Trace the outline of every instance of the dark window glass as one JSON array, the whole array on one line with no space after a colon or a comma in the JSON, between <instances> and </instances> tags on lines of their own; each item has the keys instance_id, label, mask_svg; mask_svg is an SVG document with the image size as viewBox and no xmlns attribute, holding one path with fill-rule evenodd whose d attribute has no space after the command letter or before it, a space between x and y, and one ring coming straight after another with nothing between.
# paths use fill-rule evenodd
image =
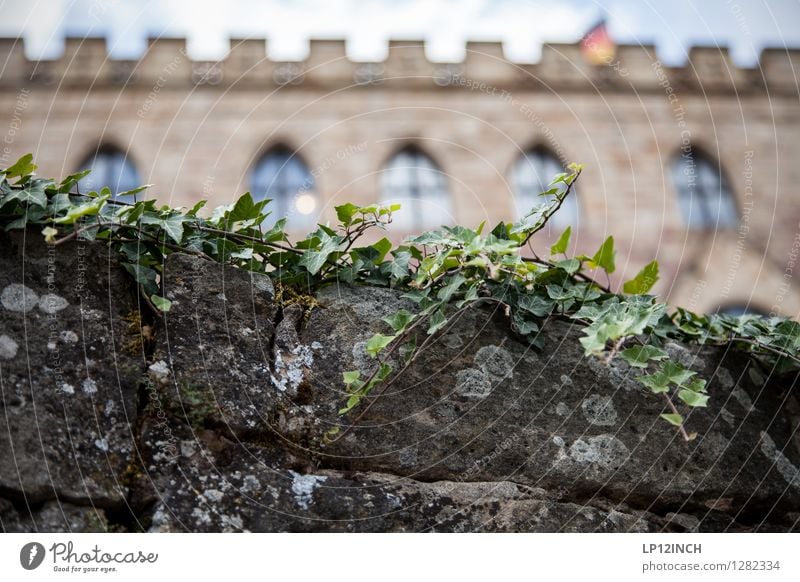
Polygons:
<instances>
[{"instance_id":1,"label":"dark window glass","mask_svg":"<svg viewBox=\"0 0 800 582\"><path fill-rule=\"evenodd\" d=\"M287 148L279 147L271 150L264 155L255 166L251 179L251 191L255 200L272 199L267 209L271 211L272 222L286 216L290 227L310 227L315 224L319 215L319 201L314 189L314 178L305 163L293 152Z\"/></svg>"},{"instance_id":2,"label":"dark window glass","mask_svg":"<svg viewBox=\"0 0 800 582\"><path fill-rule=\"evenodd\" d=\"M134 189L141 185L140 176L134 165L121 150L111 146L103 146L86 159L79 169L91 169L91 173L80 181L78 185L81 192L98 191L107 185L115 197L119 193Z\"/></svg>"},{"instance_id":3,"label":"dark window glass","mask_svg":"<svg viewBox=\"0 0 800 582\"><path fill-rule=\"evenodd\" d=\"M393 224L404 230L412 231L435 228L441 225L451 222L452 213L446 178L442 171L428 155L416 148L406 148L395 154L388 162L381 176L382 203L398 203L402 205L401 210L393 215Z\"/></svg>"},{"instance_id":4,"label":"dark window glass","mask_svg":"<svg viewBox=\"0 0 800 582\"><path fill-rule=\"evenodd\" d=\"M721 315L730 315L734 316L751 315L768 315L763 311L750 305L740 304L735 304L722 307L717 311Z\"/></svg>"},{"instance_id":5,"label":"dark window glass","mask_svg":"<svg viewBox=\"0 0 800 582\"><path fill-rule=\"evenodd\" d=\"M723 176L719 166L700 153L695 151L691 156L678 155L674 160L672 168L673 179L677 189L679 207L686 225L691 229L726 228L735 226L739 220L735 201L726 181Z\"/></svg>"}]
</instances>

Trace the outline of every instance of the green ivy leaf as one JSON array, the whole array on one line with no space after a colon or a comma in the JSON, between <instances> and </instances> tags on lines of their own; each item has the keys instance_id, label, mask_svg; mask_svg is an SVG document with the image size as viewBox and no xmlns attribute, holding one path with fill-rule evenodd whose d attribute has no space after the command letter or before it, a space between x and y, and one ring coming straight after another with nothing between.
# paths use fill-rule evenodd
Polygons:
<instances>
[{"instance_id":1,"label":"green ivy leaf","mask_svg":"<svg viewBox=\"0 0 800 582\"><path fill-rule=\"evenodd\" d=\"M706 407L710 396L706 394L704 394L687 389L682 389L678 391L678 398L691 407Z\"/></svg>"},{"instance_id":2,"label":"green ivy leaf","mask_svg":"<svg viewBox=\"0 0 800 582\"><path fill-rule=\"evenodd\" d=\"M662 360L668 357L667 352L657 347L650 345L643 346L634 346L621 351L620 356L632 366L639 368L646 368L649 361L653 360L657 361Z\"/></svg>"},{"instance_id":3,"label":"green ivy leaf","mask_svg":"<svg viewBox=\"0 0 800 582\"><path fill-rule=\"evenodd\" d=\"M200 200L187 212L187 216L196 217L199 211L206 205L207 201L205 200Z\"/></svg>"},{"instance_id":4,"label":"green ivy leaf","mask_svg":"<svg viewBox=\"0 0 800 582\"><path fill-rule=\"evenodd\" d=\"M148 294L156 294L158 290L157 280L158 274L153 268L141 264L127 263L128 262L121 264L133 277L136 282L141 285Z\"/></svg>"},{"instance_id":5,"label":"green ivy leaf","mask_svg":"<svg viewBox=\"0 0 800 582\"><path fill-rule=\"evenodd\" d=\"M697 377L693 377L683 386L686 388L695 392L702 393L706 393L706 380Z\"/></svg>"},{"instance_id":6,"label":"green ivy leaf","mask_svg":"<svg viewBox=\"0 0 800 582\"><path fill-rule=\"evenodd\" d=\"M0 207L10 202L15 201L31 206L38 206L45 209L47 205L47 197L44 189L54 183L50 180L40 179L34 179L21 188L11 189L0 201Z\"/></svg>"},{"instance_id":7,"label":"green ivy leaf","mask_svg":"<svg viewBox=\"0 0 800 582\"><path fill-rule=\"evenodd\" d=\"M343 372L343 376L344 382L348 387L358 381L360 377L360 370L355 370L353 371L347 371Z\"/></svg>"},{"instance_id":8,"label":"green ivy leaf","mask_svg":"<svg viewBox=\"0 0 800 582\"><path fill-rule=\"evenodd\" d=\"M416 346L416 338L412 337L411 339L400 346L399 350L399 354L403 360L407 365L416 353L417 344Z\"/></svg>"},{"instance_id":9,"label":"green ivy leaf","mask_svg":"<svg viewBox=\"0 0 800 582\"><path fill-rule=\"evenodd\" d=\"M560 285L551 284L546 286L546 290L549 297L553 300L560 303L560 302L571 301L574 297L571 288Z\"/></svg>"},{"instance_id":10,"label":"green ivy leaf","mask_svg":"<svg viewBox=\"0 0 800 582\"><path fill-rule=\"evenodd\" d=\"M352 218L359 209L359 207L354 204L350 203L346 203L346 204L335 207L338 219L345 227L352 225Z\"/></svg>"},{"instance_id":11,"label":"green ivy leaf","mask_svg":"<svg viewBox=\"0 0 800 582\"><path fill-rule=\"evenodd\" d=\"M555 302L539 295L531 294L520 295L517 301L517 306L521 309L528 312L537 317L544 317L550 314L555 304Z\"/></svg>"},{"instance_id":12,"label":"green ivy leaf","mask_svg":"<svg viewBox=\"0 0 800 582\"><path fill-rule=\"evenodd\" d=\"M661 374L657 373L650 375L644 375L637 378L637 380L655 394L664 393L669 392L669 381Z\"/></svg>"},{"instance_id":13,"label":"green ivy leaf","mask_svg":"<svg viewBox=\"0 0 800 582\"><path fill-rule=\"evenodd\" d=\"M227 217L228 227L229 229L234 222L249 221L258 221L262 216L262 210L268 204L269 200L267 199L255 202L250 192L245 192L234 204Z\"/></svg>"},{"instance_id":14,"label":"green ivy leaf","mask_svg":"<svg viewBox=\"0 0 800 582\"><path fill-rule=\"evenodd\" d=\"M570 275L574 274L579 270L581 265L580 261L576 258L570 258L572 259L561 260L556 263L557 266L562 269Z\"/></svg>"},{"instance_id":15,"label":"green ivy leaf","mask_svg":"<svg viewBox=\"0 0 800 582\"><path fill-rule=\"evenodd\" d=\"M58 234L58 230L48 226L42 230L42 236L43 234L47 243L54 243Z\"/></svg>"},{"instance_id":16,"label":"green ivy leaf","mask_svg":"<svg viewBox=\"0 0 800 582\"><path fill-rule=\"evenodd\" d=\"M395 332L399 333L405 330L409 323L416 317L411 313L404 309L400 309L399 311L389 316L383 318L383 321L390 325Z\"/></svg>"},{"instance_id":17,"label":"green ivy leaf","mask_svg":"<svg viewBox=\"0 0 800 582\"><path fill-rule=\"evenodd\" d=\"M351 410L357 406L360 402L362 395L358 393L354 393L348 397L346 402L346 406L337 412L341 415L347 414Z\"/></svg>"},{"instance_id":18,"label":"green ivy leaf","mask_svg":"<svg viewBox=\"0 0 800 582\"><path fill-rule=\"evenodd\" d=\"M536 323L525 318L525 316L516 310L512 319L512 324L516 332L523 336L527 336L538 332L539 328Z\"/></svg>"},{"instance_id":19,"label":"green ivy leaf","mask_svg":"<svg viewBox=\"0 0 800 582\"><path fill-rule=\"evenodd\" d=\"M683 422L683 417L679 414L662 414L659 416L671 424L678 427L682 426Z\"/></svg>"},{"instance_id":20,"label":"green ivy leaf","mask_svg":"<svg viewBox=\"0 0 800 582\"><path fill-rule=\"evenodd\" d=\"M414 289L405 293L401 294L401 298L409 300L417 304L421 304L424 300L428 299L430 289L428 288L423 291Z\"/></svg>"},{"instance_id":21,"label":"green ivy leaf","mask_svg":"<svg viewBox=\"0 0 800 582\"><path fill-rule=\"evenodd\" d=\"M244 247L239 251L231 253L231 258L241 259L248 260L253 258L254 251L252 247Z\"/></svg>"},{"instance_id":22,"label":"green ivy leaf","mask_svg":"<svg viewBox=\"0 0 800 582\"><path fill-rule=\"evenodd\" d=\"M4 173L7 179L21 178L31 174L36 170L38 166L32 162L33 158L33 154L29 153L19 158L14 164L0 173Z\"/></svg>"},{"instance_id":23,"label":"green ivy leaf","mask_svg":"<svg viewBox=\"0 0 800 582\"><path fill-rule=\"evenodd\" d=\"M654 260L643 268L636 276L635 278L624 283L623 289L625 293L632 294L645 294L652 288L659 278L659 269L658 262Z\"/></svg>"},{"instance_id":24,"label":"green ivy leaf","mask_svg":"<svg viewBox=\"0 0 800 582\"><path fill-rule=\"evenodd\" d=\"M411 259L411 254L407 251L400 251L393 253L393 259L385 263L386 270L390 276L396 279L403 279L409 276L409 263Z\"/></svg>"},{"instance_id":25,"label":"green ivy leaf","mask_svg":"<svg viewBox=\"0 0 800 582\"><path fill-rule=\"evenodd\" d=\"M453 295L458 292L461 286L466 282L466 278L459 273L447 279L447 283L438 292L437 296L440 301L444 303L450 300Z\"/></svg>"},{"instance_id":26,"label":"green ivy leaf","mask_svg":"<svg viewBox=\"0 0 800 582\"><path fill-rule=\"evenodd\" d=\"M172 302L165 298L158 295L152 294L150 298L154 306L158 309L163 312L167 312L170 310Z\"/></svg>"},{"instance_id":27,"label":"green ivy leaf","mask_svg":"<svg viewBox=\"0 0 800 582\"><path fill-rule=\"evenodd\" d=\"M444 314L442 309L437 309L430 318L429 322L428 335L432 335L441 329L447 323L447 319Z\"/></svg>"},{"instance_id":28,"label":"green ivy leaf","mask_svg":"<svg viewBox=\"0 0 800 582\"><path fill-rule=\"evenodd\" d=\"M96 198L88 202L70 207L65 215L54 220L55 223L62 224L73 224L83 217L97 215L110 197L110 193L105 193Z\"/></svg>"},{"instance_id":29,"label":"green ivy leaf","mask_svg":"<svg viewBox=\"0 0 800 582\"><path fill-rule=\"evenodd\" d=\"M51 216L55 216L68 209L74 204L67 193L58 193L50 199L48 212Z\"/></svg>"},{"instance_id":30,"label":"green ivy leaf","mask_svg":"<svg viewBox=\"0 0 800 582\"><path fill-rule=\"evenodd\" d=\"M641 376L637 380L655 393L662 393L668 391L671 383L681 387L693 377L696 373L683 367L680 363L666 360L654 374Z\"/></svg>"},{"instance_id":31,"label":"green ivy leaf","mask_svg":"<svg viewBox=\"0 0 800 582\"><path fill-rule=\"evenodd\" d=\"M566 253L570 240L571 234L571 226L567 226L560 236L558 240L555 244L551 246L551 255L563 254Z\"/></svg>"},{"instance_id":32,"label":"green ivy leaf","mask_svg":"<svg viewBox=\"0 0 800 582\"><path fill-rule=\"evenodd\" d=\"M396 336L389 336L381 334L374 334L368 341L366 345L366 352L373 357L375 357L388 345L394 340Z\"/></svg>"},{"instance_id":33,"label":"green ivy leaf","mask_svg":"<svg viewBox=\"0 0 800 582\"><path fill-rule=\"evenodd\" d=\"M329 256L333 253L343 250L342 238L338 236L332 236L320 230L322 236L320 244L318 249L309 248L305 252L301 260L299 261L299 265L304 266L310 274L316 275L327 261Z\"/></svg>"},{"instance_id":34,"label":"green ivy leaf","mask_svg":"<svg viewBox=\"0 0 800 582\"><path fill-rule=\"evenodd\" d=\"M648 326L663 313L664 308L663 304L657 304L643 298L639 300L632 299L621 304L618 297L614 297L604 302L602 306L590 305L582 307L575 316L589 319L592 323L584 329L585 337L580 340L584 346L587 354L602 352L607 342L642 334Z\"/></svg>"},{"instance_id":35,"label":"green ivy leaf","mask_svg":"<svg viewBox=\"0 0 800 582\"><path fill-rule=\"evenodd\" d=\"M179 214L173 214L165 217L157 214L145 213L140 220L144 224L151 224L160 226L173 241L177 244L181 244L183 239L184 229L183 224L187 221L186 217Z\"/></svg>"},{"instance_id":36,"label":"green ivy leaf","mask_svg":"<svg viewBox=\"0 0 800 582\"><path fill-rule=\"evenodd\" d=\"M460 309L462 307L468 303L478 300L478 289L479 283L474 283L468 287L464 295L464 298L456 302L456 307Z\"/></svg>"},{"instance_id":37,"label":"green ivy leaf","mask_svg":"<svg viewBox=\"0 0 800 582\"><path fill-rule=\"evenodd\" d=\"M684 366L677 362L671 361L666 361L661 365L661 370L671 382L679 386L681 386L694 376L696 375L696 372L685 368Z\"/></svg>"},{"instance_id":38,"label":"green ivy leaf","mask_svg":"<svg viewBox=\"0 0 800 582\"><path fill-rule=\"evenodd\" d=\"M71 174L62 180L58 188L58 193L68 193L72 187L74 185L82 179L91 173L90 168L85 170Z\"/></svg>"},{"instance_id":39,"label":"green ivy leaf","mask_svg":"<svg viewBox=\"0 0 800 582\"><path fill-rule=\"evenodd\" d=\"M384 259L387 254L392 248L392 242L388 239L384 237L380 240L372 245L370 246L377 251L377 256L373 259L373 263L377 265L381 263Z\"/></svg>"},{"instance_id":40,"label":"green ivy leaf","mask_svg":"<svg viewBox=\"0 0 800 582\"><path fill-rule=\"evenodd\" d=\"M606 271L606 273L611 274L615 271L615 259L614 240L613 236L609 236L600 247L592 258L592 263Z\"/></svg>"},{"instance_id":41,"label":"green ivy leaf","mask_svg":"<svg viewBox=\"0 0 800 582\"><path fill-rule=\"evenodd\" d=\"M286 216L276 221L272 228L263 233L262 240L266 242L276 242L289 240L285 231L285 227L287 220Z\"/></svg>"},{"instance_id":42,"label":"green ivy leaf","mask_svg":"<svg viewBox=\"0 0 800 582\"><path fill-rule=\"evenodd\" d=\"M139 193L153 186L153 184L146 184L130 190L118 193L116 196L118 197L123 197L134 196Z\"/></svg>"}]
</instances>

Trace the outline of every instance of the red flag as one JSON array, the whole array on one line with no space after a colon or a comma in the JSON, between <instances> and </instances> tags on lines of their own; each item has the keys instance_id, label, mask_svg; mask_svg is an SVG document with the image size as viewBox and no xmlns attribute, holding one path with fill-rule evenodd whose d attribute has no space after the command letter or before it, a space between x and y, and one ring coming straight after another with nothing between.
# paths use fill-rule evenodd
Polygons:
<instances>
[{"instance_id":1,"label":"red flag","mask_svg":"<svg viewBox=\"0 0 800 582\"><path fill-rule=\"evenodd\" d=\"M584 36L581 41L581 48L585 59L592 65L606 64L613 60L615 53L615 45L608 32L605 20L603 20L589 30Z\"/></svg>"}]
</instances>

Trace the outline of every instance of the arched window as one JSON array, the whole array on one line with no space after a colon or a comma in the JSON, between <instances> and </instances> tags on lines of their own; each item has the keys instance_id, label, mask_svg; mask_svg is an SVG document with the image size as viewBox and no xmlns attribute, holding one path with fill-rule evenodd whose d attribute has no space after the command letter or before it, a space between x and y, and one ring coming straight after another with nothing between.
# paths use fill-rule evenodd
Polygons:
<instances>
[{"instance_id":1,"label":"arched window","mask_svg":"<svg viewBox=\"0 0 800 582\"><path fill-rule=\"evenodd\" d=\"M81 192L98 191L102 188L107 186L115 196L120 193L134 189L142 185L138 171L123 151L111 145L102 145L94 152L88 156L80 166L79 170L91 169L91 173L77 183Z\"/></svg>"},{"instance_id":2,"label":"arched window","mask_svg":"<svg viewBox=\"0 0 800 582\"><path fill-rule=\"evenodd\" d=\"M451 206L445 175L433 160L418 148L411 146L399 151L389 160L381 175L381 194L383 204L398 203L402 205L402 209L393 215L393 223L403 230L412 231L423 229L433 229L451 221Z\"/></svg>"},{"instance_id":3,"label":"arched window","mask_svg":"<svg viewBox=\"0 0 800 582\"><path fill-rule=\"evenodd\" d=\"M740 316L745 315L757 315L766 316L767 313L755 306L748 304L730 304L719 308L718 313L722 315Z\"/></svg>"},{"instance_id":4,"label":"arched window","mask_svg":"<svg viewBox=\"0 0 800 582\"><path fill-rule=\"evenodd\" d=\"M540 196L539 194L550 189L549 184L554 176L565 171L563 167L556 157L543 148L538 147L528 151L519 157L512 168L512 184L516 197L516 208L518 217L525 216L532 208L551 202L555 196ZM574 188L564 201L561 207L551 218L548 224L559 232L568 226L577 227L579 218L579 207ZM562 183L557 186L563 191L567 186Z\"/></svg>"},{"instance_id":5,"label":"arched window","mask_svg":"<svg viewBox=\"0 0 800 582\"><path fill-rule=\"evenodd\" d=\"M255 201L267 198L273 200L266 209L271 211L270 218L273 222L282 217L287 217L289 227L306 228L311 227L316 223L319 212L319 200L314 190L314 179L307 166L294 152L283 146L277 146L263 155L254 168L251 178L251 191Z\"/></svg>"},{"instance_id":6,"label":"arched window","mask_svg":"<svg viewBox=\"0 0 800 582\"><path fill-rule=\"evenodd\" d=\"M672 165L673 179L677 189L678 201L685 224L691 229L703 229L735 226L739 220L735 200L719 165L698 151L692 151L690 155L677 154Z\"/></svg>"}]
</instances>

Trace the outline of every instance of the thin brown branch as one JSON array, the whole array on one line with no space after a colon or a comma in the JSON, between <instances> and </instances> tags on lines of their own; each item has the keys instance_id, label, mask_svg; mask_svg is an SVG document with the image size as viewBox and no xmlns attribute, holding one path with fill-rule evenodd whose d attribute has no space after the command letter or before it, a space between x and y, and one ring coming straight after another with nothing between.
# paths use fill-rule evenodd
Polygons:
<instances>
[{"instance_id":1,"label":"thin brown branch","mask_svg":"<svg viewBox=\"0 0 800 582\"><path fill-rule=\"evenodd\" d=\"M296 254L300 255L304 254L302 250L287 246L282 245L278 243L265 241L257 237L252 237L235 233L222 229L218 229L211 227L204 226L197 224L191 227L204 232L208 232L214 234L219 234L227 237L232 240L244 243L249 242L260 244Z\"/></svg>"},{"instance_id":2,"label":"thin brown branch","mask_svg":"<svg viewBox=\"0 0 800 582\"><path fill-rule=\"evenodd\" d=\"M603 284L582 272L576 272L573 276L587 283L593 284L606 293L611 294L615 294L610 288L610 287ZM521 257L524 262L528 262L549 268L558 268L557 265L549 261L539 258Z\"/></svg>"},{"instance_id":3,"label":"thin brown branch","mask_svg":"<svg viewBox=\"0 0 800 582\"><path fill-rule=\"evenodd\" d=\"M662 393L673 414L677 415L682 417L675 406L670 397L667 393ZM692 440L686 431L682 424L678 427L684 440L688 442Z\"/></svg>"},{"instance_id":4,"label":"thin brown branch","mask_svg":"<svg viewBox=\"0 0 800 582\"><path fill-rule=\"evenodd\" d=\"M750 339L736 336L732 336L729 341L730 343L737 342L743 342L763 350L768 351L778 356L787 358L800 365L800 358L782 350L773 347Z\"/></svg>"},{"instance_id":5,"label":"thin brown branch","mask_svg":"<svg viewBox=\"0 0 800 582\"><path fill-rule=\"evenodd\" d=\"M533 235L542 230L550 219L561 207L568 196L571 192L574 184L583 170L577 170L572 179L567 185L567 187L563 194L556 196L557 203L554 207L544 214L544 221L534 229L530 231L524 241L518 246L526 246Z\"/></svg>"},{"instance_id":6,"label":"thin brown branch","mask_svg":"<svg viewBox=\"0 0 800 582\"><path fill-rule=\"evenodd\" d=\"M330 444L336 442L351 432L358 424L380 398L395 382L405 371L408 367L416 361L417 357L434 337L433 335L428 335L409 360L405 362L402 368L396 372L391 379L382 386L376 394L372 395L370 402L366 405L348 427L333 439L329 440ZM431 313L421 317L409 326L398 339L394 341L391 349L386 352L384 358L391 356L394 351L405 341L413 330L430 317ZM482 299L482 297L473 303L463 306L450 316L451 321L456 319L459 315ZM378 372L379 368L373 372L365 383L367 384L375 377Z\"/></svg>"}]
</instances>

